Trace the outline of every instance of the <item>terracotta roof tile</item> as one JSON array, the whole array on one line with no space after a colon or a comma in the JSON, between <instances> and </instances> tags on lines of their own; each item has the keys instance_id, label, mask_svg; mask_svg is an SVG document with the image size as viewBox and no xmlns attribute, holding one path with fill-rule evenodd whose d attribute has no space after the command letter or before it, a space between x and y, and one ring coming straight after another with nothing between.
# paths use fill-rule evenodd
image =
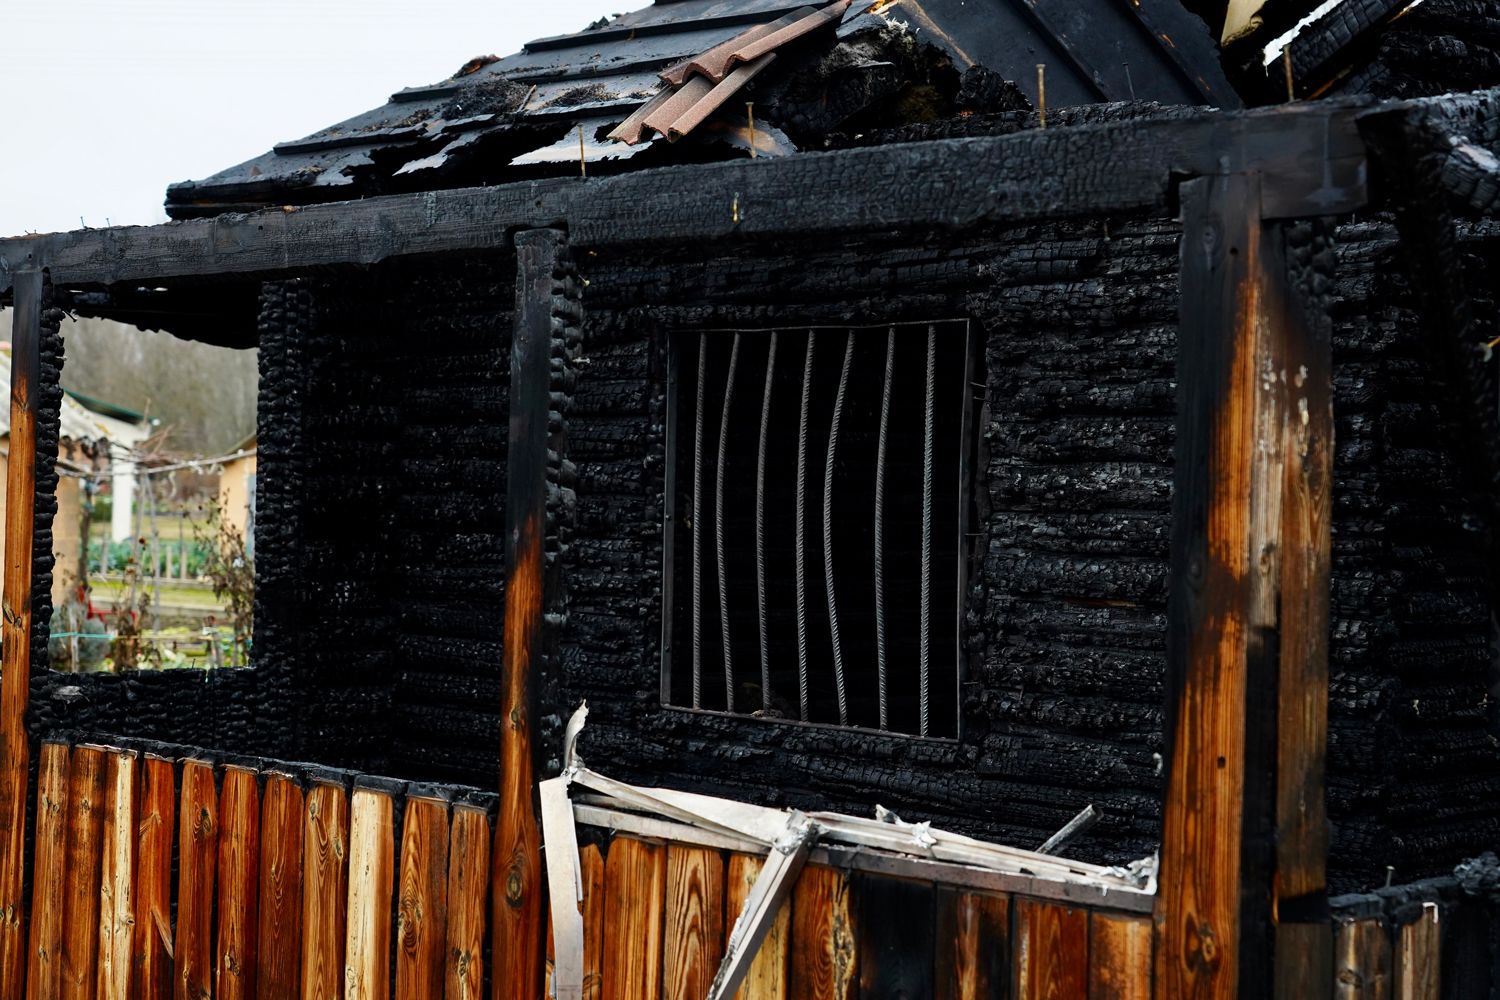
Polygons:
<instances>
[{"instance_id":1,"label":"terracotta roof tile","mask_svg":"<svg viewBox=\"0 0 1500 1000\"><path fill-rule=\"evenodd\" d=\"M679 115L667 128L665 132L669 140L674 141L689 133L728 101L775 58L775 52L768 52L753 62L742 64L712 87L710 91Z\"/></svg>"},{"instance_id":2,"label":"terracotta roof tile","mask_svg":"<svg viewBox=\"0 0 1500 1000\"><path fill-rule=\"evenodd\" d=\"M754 27L660 73L666 89L610 133L609 137L633 146L653 130L674 142L693 131L734 96L775 58L775 50L827 25L836 24L848 8L851 0L838 0L824 7L806 6L771 23Z\"/></svg>"}]
</instances>

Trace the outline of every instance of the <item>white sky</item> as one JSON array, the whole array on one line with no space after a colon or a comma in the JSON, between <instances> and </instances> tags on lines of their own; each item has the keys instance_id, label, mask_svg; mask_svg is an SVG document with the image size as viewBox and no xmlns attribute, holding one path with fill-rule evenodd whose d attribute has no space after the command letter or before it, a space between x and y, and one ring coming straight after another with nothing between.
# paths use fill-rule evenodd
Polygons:
<instances>
[{"instance_id":1,"label":"white sky","mask_svg":"<svg viewBox=\"0 0 1500 1000\"><path fill-rule=\"evenodd\" d=\"M166 219L161 206L169 182L201 178L382 103L398 88L444 80L475 54L511 54L532 38L577 31L601 16L646 6L646 0L80 0L0 0L0 237L80 228L80 216L88 226L155 223Z\"/></svg>"}]
</instances>

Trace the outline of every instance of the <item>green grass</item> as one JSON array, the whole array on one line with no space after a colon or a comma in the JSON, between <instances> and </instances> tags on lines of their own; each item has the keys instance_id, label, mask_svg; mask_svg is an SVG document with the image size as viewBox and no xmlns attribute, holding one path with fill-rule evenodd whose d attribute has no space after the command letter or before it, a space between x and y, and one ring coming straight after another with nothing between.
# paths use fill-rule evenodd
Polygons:
<instances>
[{"instance_id":1,"label":"green grass","mask_svg":"<svg viewBox=\"0 0 1500 1000\"><path fill-rule=\"evenodd\" d=\"M160 588L160 598L162 605L222 612L224 607L223 602L216 598L211 589L164 582ZM113 604L119 600L125 589L122 582L113 580L95 580L90 585L95 599Z\"/></svg>"}]
</instances>

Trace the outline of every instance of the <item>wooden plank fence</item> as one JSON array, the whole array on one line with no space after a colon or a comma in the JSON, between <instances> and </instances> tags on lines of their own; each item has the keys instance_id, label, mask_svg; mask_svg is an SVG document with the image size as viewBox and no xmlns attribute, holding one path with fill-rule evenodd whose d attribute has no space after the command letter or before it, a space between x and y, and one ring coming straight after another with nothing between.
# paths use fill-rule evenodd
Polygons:
<instances>
[{"instance_id":1,"label":"wooden plank fence","mask_svg":"<svg viewBox=\"0 0 1500 1000\"><path fill-rule=\"evenodd\" d=\"M419 785L266 761L219 763L191 751L172 757L112 746L47 742L40 749L25 995L30 1000L61 998L246 998L474 1000L512 996L486 969L493 889L490 860L496 797L476 790ZM1018 877L1015 891L964 882L963 869L907 861L891 871L816 862L807 865L735 997L739 1000L1145 1000L1163 995L1153 973L1159 941L1146 901L1086 904L1034 895ZM580 852L586 1000L697 1000L706 996L739 910L762 864L759 857L726 848L583 825ZM1490 904L1464 895L1450 878L1336 901L1316 957L1330 971L1308 1000L1437 1000L1493 997L1497 915Z\"/></svg>"},{"instance_id":2,"label":"wooden plank fence","mask_svg":"<svg viewBox=\"0 0 1500 1000\"><path fill-rule=\"evenodd\" d=\"M219 764L194 756L176 760L117 747L49 742L41 747L26 971L28 1000L63 998L307 998L476 998L482 995L491 803L475 792L478 804L445 797L445 790L408 790L404 784L333 772L300 773L288 765Z\"/></svg>"}]
</instances>

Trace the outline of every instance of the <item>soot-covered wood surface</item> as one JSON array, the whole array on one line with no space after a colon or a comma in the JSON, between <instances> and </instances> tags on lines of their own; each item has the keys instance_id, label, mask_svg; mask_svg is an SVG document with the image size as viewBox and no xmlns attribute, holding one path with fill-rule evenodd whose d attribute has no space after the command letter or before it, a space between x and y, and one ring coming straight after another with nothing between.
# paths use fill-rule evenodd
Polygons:
<instances>
[{"instance_id":1,"label":"soot-covered wood surface","mask_svg":"<svg viewBox=\"0 0 1500 1000\"><path fill-rule=\"evenodd\" d=\"M565 436L578 492L572 537L561 557L568 601L541 689L543 756L554 757L560 720L583 698L593 711L580 750L594 765L628 780L673 785L769 803L868 812L878 802L913 818L1032 847L1090 801L1105 815L1076 853L1119 861L1154 850L1159 825L1166 583L1175 387L1178 233L1174 223L1117 219L966 234L910 234L865 244L754 245L653 257L580 254L587 319ZM492 788L497 767L508 353L513 292L509 259L402 265L267 285L262 297L260 586L254 669L236 672L47 678L36 690L36 728L117 732ZM984 337L983 382L961 739L950 743L683 712L660 706L661 542L667 331L678 329L877 323L968 316ZM1491 666L1483 518L1461 475L1461 437L1419 333L1392 223L1377 217L1339 226L1335 324L1337 434L1329 771L1334 886L1364 888L1394 864L1403 879L1441 869L1495 837L1500 774L1486 692ZM1465 228L1464 247L1477 276L1494 275L1500 233L1485 223Z\"/></svg>"}]
</instances>

